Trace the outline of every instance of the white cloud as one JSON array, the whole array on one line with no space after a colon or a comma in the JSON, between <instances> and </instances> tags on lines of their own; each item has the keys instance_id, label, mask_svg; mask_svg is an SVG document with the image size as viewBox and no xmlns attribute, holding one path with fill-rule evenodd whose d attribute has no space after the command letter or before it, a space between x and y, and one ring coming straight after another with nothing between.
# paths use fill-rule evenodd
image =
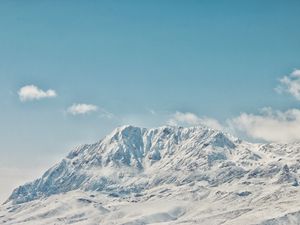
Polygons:
<instances>
[{"instance_id":1,"label":"white cloud","mask_svg":"<svg viewBox=\"0 0 300 225\"><path fill-rule=\"evenodd\" d=\"M188 112L182 113L184 112L177 112L170 116L170 117L167 122L167 124L175 126L191 126L204 125L218 130L222 130L223 128L221 124L215 119L207 117L199 117L196 115L192 113Z\"/></svg>"},{"instance_id":2,"label":"white cloud","mask_svg":"<svg viewBox=\"0 0 300 225\"><path fill-rule=\"evenodd\" d=\"M286 111L273 110L272 108L263 108L258 114L242 113L237 117L227 120L225 124L223 125L216 119L208 117L200 117L193 113L189 112L177 112L168 117L167 124L177 126L191 126L204 125L219 130L232 133L239 137L243 137L251 140L282 143L287 143L300 141L300 109L290 109Z\"/></svg>"},{"instance_id":3,"label":"white cloud","mask_svg":"<svg viewBox=\"0 0 300 225\"><path fill-rule=\"evenodd\" d=\"M298 100L300 101L300 70L294 70L290 75L282 77L279 81L280 83L280 85L276 88L274 89L279 93L283 93L285 92L290 94Z\"/></svg>"},{"instance_id":4,"label":"white cloud","mask_svg":"<svg viewBox=\"0 0 300 225\"><path fill-rule=\"evenodd\" d=\"M52 98L57 96L56 92L54 90L50 89L46 91L43 90L34 85L28 85L21 88L18 93L19 97L22 102L28 101L37 100L44 98Z\"/></svg>"},{"instance_id":5,"label":"white cloud","mask_svg":"<svg viewBox=\"0 0 300 225\"><path fill-rule=\"evenodd\" d=\"M98 107L96 105L88 104L74 104L68 108L67 111L69 113L73 115L86 114L92 112L94 112L98 110Z\"/></svg>"},{"instance_id":6,"label":"white cloud","mask_svg":"<svg viewBox=\"0 0 300 225\"><path fill-rule=\"evenodd\" d=\"M253 139L263 140L269 142L279 142L283 143L290 142L300 141L300 109L291 109L283 112L281 111L275 111L270 108L266 108L261 111L261 113L256 115L252 114L243 113L239 116L235 118L228 121L228 123L232 130L236 131L238 133L242 133Z\"/></svg>"}]
</instances>

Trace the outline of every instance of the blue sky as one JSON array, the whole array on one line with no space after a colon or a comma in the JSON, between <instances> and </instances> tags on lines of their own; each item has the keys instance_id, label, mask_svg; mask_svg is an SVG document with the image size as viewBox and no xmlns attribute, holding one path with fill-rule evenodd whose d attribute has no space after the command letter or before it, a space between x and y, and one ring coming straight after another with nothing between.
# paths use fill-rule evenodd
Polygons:
<instances>
[{"instance_id":1,"label":"blue sky","mask_svg":"<svg viewBox=\"0 0 300 225\"><path fill-rule=\"evenodd\" d=\"M297 71L300 67L300 1L258 1L111 1L4 1L0 2L0 107L0 192L6 197L10 189L24 181L36 176L63 156L76 144L96 141L119 125L128 124L150 127L168 124L178 124L195 125L202 123L215 126L250 140L271 141L294 141L299 139L297 134L300 123L299 103L300 83ZM21 100L20 89L32 84L39 96L28 100ZM269 134L273 127L286 129L286 137L276 133ZM71 105L76 110L84 105L87 113L72 113ZM55 96L46 96L49 89L55 91ZM89 113L89 107L95 107Z\"/></svg>"}]
</instances>

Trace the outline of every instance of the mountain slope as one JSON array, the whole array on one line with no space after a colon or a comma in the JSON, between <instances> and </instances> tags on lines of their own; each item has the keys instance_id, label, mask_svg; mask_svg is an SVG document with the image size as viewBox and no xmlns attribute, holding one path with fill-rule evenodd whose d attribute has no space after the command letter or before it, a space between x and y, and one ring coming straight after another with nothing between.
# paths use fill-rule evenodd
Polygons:
<instances>
[{"instance_id":1,"label":"mountain slope","mask_svg":"<svg viewBox=\"0 0 300 225\"><path fill-rule=\"evenodd\" d=\"M15 189L5 204L1 207L0 220L3 224L12 224L16 223L31 224L63 224L75 223L82 224L146 224L164 222L174 224L300 224L300 213L298 182L300 164L298 160L300 155L300 144L254 144L242 141L227 134L201 126L192 128L172 127L167 126L153 129L148 129L130 126L124 126L118 128L103 139L95 144L79 146L70 152L67 157L44 173L42 177ZM269 211L270 205L274 207Z\"/></svg>"}]
</instances>

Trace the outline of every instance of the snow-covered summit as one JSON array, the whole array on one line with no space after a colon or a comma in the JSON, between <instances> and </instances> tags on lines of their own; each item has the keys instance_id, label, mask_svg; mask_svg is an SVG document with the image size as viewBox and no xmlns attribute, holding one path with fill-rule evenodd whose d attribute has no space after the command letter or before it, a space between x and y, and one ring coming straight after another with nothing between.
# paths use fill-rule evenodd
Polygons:
<instances>
[{"instance_id":1,"label":"snow-covered summit","mask_svg":"<svg viewBox=\"0 0 300 225\"><path fill-rule=\"evenodd\" d=\"M108 190L113 189L124 188L127 186L123 184L118 185L121 180L128 181L128 176L133 173L142 173L154 177L148 171L158 170L167 168L185 170L190 169L198 164L205 164L205 157L208 157L209 163L216 160L227 157L226 149L232 151L236 145L234 139L225 135L221 132L201 126L189 128L165 126L152 129L141 128L127 125L117 128L112 132L100 141L90 145L86 144L77 147L70 152L67 157L44 173L42 177L30 183L28 183L15 189L9 200L17 203L29 201L38 198L76 189L95 190ZM128 188L125 192L137 191L130 184ZM212 151L219 148L223 151ZM203 149L212 148L206 152ZM119 177L118 182L115 177Z\"/></svg>"},{"instance_id":2,"label":"snow-covered summit","mask_svg":"<svg viewBox=\"0 0 300 225\"><path fill-rule=\"evenodd\" d=\"M195 181L205 181L209 185L217 185L244 177L254 177L261 176L265 173L274 175L279 174L285 164L276 161L269 165L270 155L265 152L266 146L244 142L222 132L202 126L188 128L167 126L151 129L136 127L127 125L118 128L98 142L88 145L82 145L74 149L60 162L44 173L42 177L15 189L8 200L17 203L26 202L39 198L78 189L111 193L117 193L121 195L127 195L133 193L139 193L148 188L172 182L178 185ZM270 166L272 172L267 172Z\"/></svg>"},{"instance_id":3,"label":"snow-covered summit","mask_svg":"<svg viewBox=\"0 0 300 225\"><path fill-rule=\"evenodd\" d=\"M39 178L15 189L4 206L8 213L0 217L0 222L12 224L17 221L26 224L31 221L55 221L48 224L64 224L76 221L80 224L111 224L111 218L117 220L116 224L127 224L123 221L136 221L128 224L145 224L157 221L189 221L185 224L218 224L231 218L229 224L252 224L252 220L263 221L269 221L278 216L281 220L286 221L280 210L285 209L293 220L300 221L300 206L297 202L300 197L298 186L300 163L300 144L256 144L243 141L223 132L202 126L188 128L172 126L166 126L150 129L142 128L128 125L117 128L101 140L93 144L84 144L73 149L65 158L48 170ZM159 212L154 215L143 217L145 212L140 208L142 217L137 214L132 215L133 220L124 217L128 211L122 207L126 204L138 203L147 208L153 201L166 206L167 212L161 214L161 210L154 206L153 210ZM265 211L268 205L275 202L280 205L278 211L269 212L260 218L256 215ZM31 212L31 216L25 217L28 207L36 208L40 214L35 215L35 211ZM299 213L293 214L289 207L292 201ZM47 204L60 209L43 212ZM73 205L77 206L77 214L73 214ZM93 221L89 223L81 223L82 220ZM63 212L68 214L62 217L61 208ZM212 212L219 216L211 217ZM103 208L102 201L108 206ZM168 204L171 200L176 202ZM264 222L260 224L270 224Z\"/></svg>"}]
</instances>

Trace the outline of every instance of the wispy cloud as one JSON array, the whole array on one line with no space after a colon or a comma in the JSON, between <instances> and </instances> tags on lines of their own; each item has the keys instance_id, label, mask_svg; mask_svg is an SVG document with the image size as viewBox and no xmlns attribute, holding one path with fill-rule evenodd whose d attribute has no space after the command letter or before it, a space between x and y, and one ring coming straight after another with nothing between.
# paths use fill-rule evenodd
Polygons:
<instances>
[{"instance_id":1,"label":"wispy cloud","mask_svg":"<svg viewBox=\"0 0 300 225\"><path fill-rule=\"evenodd\" d=\"M73 115L81 115L86 114L97 111L98 109L98 107L96 105L80 103L81 104L74 104L67 109L67 112Z\"/></svg>"},{"instance_id":2,"label":"wispy cloud","mask_svg":"<svg viewBox=\"0 0 300 225\"><path fill-rule=\"evenodd\" d=\"M28 86L23 86L18 92L19 97L22 102L29 101L37 100L45 98L53 98L57 96L57 94L54 90L50 89L45 91L41 89L34 85L26 85Z\"/></svg>"},{"instance_id":3,"label":"wispy cloud","mask_svg":"<svg viewBox=\"0 0 300 225\"><path fill-rule=\"evenodd\" d=\"M98 109L99 113L99 117L102 118L110 119L115 118L115 115L112 113L102 108L100 108Z\"/></svg>"},{"instance_id":4,"label":"wispy cloud","mask_svg":"<svg viewBox=\"0 0 300 225\"><path fill-rule=\"evenodd\" d=\"M193 113L189 112L178 112L177 110L177 112L171 115L167 122L167 124L177 126L192 126L203 125L216 129L221 130L224 128L223 127L216 119L208 117L200 117Z\"/></svg>"},{"instance_id":5,"label":"wispy cloud","mask_svg":"<svg viewBox=\"0 0 300 225\"><path fill-rule=\"evenodd\" d=\"M280 85L274 89L279 93L288 93L300 101L300 70L294 70L290 75L282 77L279 81L280 83Z\"/></svg>"},{"instance_id":6,"label":"wispy cloud","mask_svg":"<svg viewBox=\"0 0 300 225\"><path fill-rule=\"evenodd\" d=\"M300 109L290 109L284 112L276 110L269 108L265 108L258 114L254 114L242 113L237 117L227 121L231 129L237 133L244 134L249 137L254 139L263 140L269 142L283 142L281 143L300 141Z\"/></svg>"}]
</instances>

